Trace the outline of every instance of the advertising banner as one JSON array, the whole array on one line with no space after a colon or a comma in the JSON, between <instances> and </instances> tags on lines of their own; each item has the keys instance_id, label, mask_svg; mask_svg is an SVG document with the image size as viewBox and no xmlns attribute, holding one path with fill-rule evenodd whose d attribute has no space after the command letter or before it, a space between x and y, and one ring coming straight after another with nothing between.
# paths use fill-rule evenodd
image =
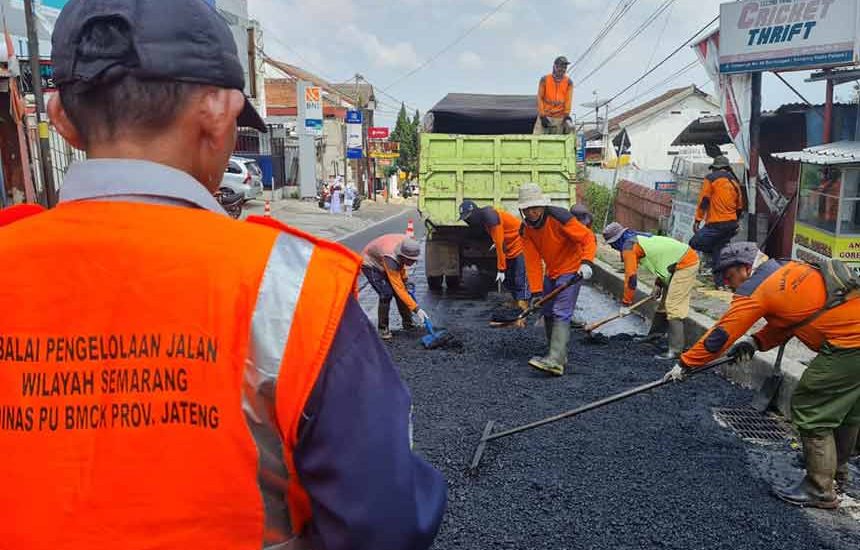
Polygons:
<instances>
[{"instance_id":1,"label":"advertising banner","mask_svg":"<svg viewBox=\"0 0 860 550\"><path fill-rule=\"evenodd\" d=\"M309 86L305 88L304 100L305 104L305 134L318 137L323 135L323 110L322 91L320 87L314 86Z\"/></svg>"}]
</instances>

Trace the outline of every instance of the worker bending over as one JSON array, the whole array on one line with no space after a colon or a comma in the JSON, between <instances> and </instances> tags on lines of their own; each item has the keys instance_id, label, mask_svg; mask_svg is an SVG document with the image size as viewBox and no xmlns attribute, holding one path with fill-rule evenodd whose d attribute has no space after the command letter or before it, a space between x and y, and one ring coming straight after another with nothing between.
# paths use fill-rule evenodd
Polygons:
<instances>
[{"instance_id":1,"label":"worker bending over","mask_svg":"<svg viewBox=\"0 0 860 550\"><path fill-rule=\"evenodd\" d=\"M699 263L698 255L689 246L669 237L657 236L635 232L614 221L605 228L603 235L606 242L621 253L625 269L625 284L620 315L628 315L634 300L638 282L637 273L640 265L656 276L652 298L661 300L653 318L647 339L653 339L668 330L668 351L656 358L666 360L676 360L685 346L684 322L689 314L691 291L695 284Z\"/></svg>"},{"instance_id":2,"label":"worker bending over","mask_svg":"<svg viewBox=\"0 0 860 550\"><path fill-rule=\"evenodd\" d=\"M764 351L783 345L795 336L818 354L805 371L792 396L791 417L801 437L807 473L798 484L789 488L775 488L775 495L791 504L824 508L836 508L839 504L833 481L843 487L849 481L847 463L855 446L860 425L860 300L851 285L859 284L845 272L840 277L849 284L843 285L827 273L845 264L825 262L822 270L803 262L768 260L752 242L730 244L722 251L718 265L727 285L735 292L730 308L704 337L681 357L679 362L667 376L682 379L686 371L706 364L726 352L741 360L750 360L756 351ZM762 317L768 323L753 335L744 337L748 329Z\"/></svg>"},{"instance_id":3,"label":"worker bending over","mask_svg":"<svg viewBox=\"0 0 860 550\"><path fill-rule=\"evenodd\" d=\"M746 206L742 187L732 169L728 158L724 156L717 156L710 167L711 173L704 179L698 202L693 229L695 233L689 244L693 249L710 255L715 287L720 289L723 285L723 279L716 268L720 252L731 240L737 232L739 227L738 220Z\"/></svg>"},{"instance_id":4,"label":"worker bending over","mask_svg":"<svg viewBox=\"0 0 860 550\"><path fill-rule=\"evenodd\" d=\"M572 106L574 85L572 81L567 75L567 69L570 64L566 57L561 56L555 59L552 73L546 75L540 79L537 97L538 109L538 116L533 131L535 135L548 134L569 134L572 130L572 120L570 115Z\"/></svg>"},{"instance_id":5,"label":"worker bending over","mask_svg":"<svg viewBox=\"0 0 860 550\"><path fill-rule=\"evenodd\" d=\"M429 317L427 313L419 307L407 289L408 275L406 268L413 265L420 258L420 244L414 239L401 234L387 234L379 237L369 243L362 252L363 260L362 272L378 295L378 326L379 336L384 340L390 340L392 336L389 326L390 300L395 299L402 322L403 330L410 331L416 328L411 316L414 312L422 326Z\"/></svg>"},{"instance_id":6,"label":"worker bending over","mask_svg":"<svg viewBox=\"0 0 860 550\"><path fill-rule=\"evenodd\" d=\"M503 283L510 292L517 306L523 310L527 309L530 295L526 271L526 266L520 229L523 221L507 211L489 206L480 209L475 202L466 200L460 205L460 219L464 221L471 227L480 227L489 234L493 242L497 258L497 270L496 283Z\"/></svg>"},{"instance_id":7,"label":"worker bending over","mask_svg":"<svg viewBox=\"0 0 860 550\"><path fill-rule=\"evenodd\" d=\"M520 188L518 205L523 217L522 232L527 268L527 273L533 300L578 277L586 281L592 277L592 265L596 252L596 244L593 233L565 209L553 206L536 183L526 183ZM559 376L563 375L567 363L571 321L581 285L580 281L565 290L543 306L543 312L549 349L546 357L532 357L528 364L537 369ZM546 272L540 263L542 259Z\"/></svg>"}]
</instances>

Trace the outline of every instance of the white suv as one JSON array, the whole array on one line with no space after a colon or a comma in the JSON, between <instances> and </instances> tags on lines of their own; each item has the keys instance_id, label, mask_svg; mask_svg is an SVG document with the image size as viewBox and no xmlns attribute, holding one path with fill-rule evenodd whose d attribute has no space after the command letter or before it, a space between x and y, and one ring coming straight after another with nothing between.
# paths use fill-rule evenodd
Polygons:
<instances>
[{"instance_id":1,"label":"white suv","mask_svg":"<svg viewBox=\"0 0 860 550\"><path fill-rule=\"evenodd\" d=\"M228 188L234 192L242 195L246 201L254 199L263 194L262 170L256 160L242 157L231 156L223 178L221 184L221 188Z\"/></svg>"}]
</instances>

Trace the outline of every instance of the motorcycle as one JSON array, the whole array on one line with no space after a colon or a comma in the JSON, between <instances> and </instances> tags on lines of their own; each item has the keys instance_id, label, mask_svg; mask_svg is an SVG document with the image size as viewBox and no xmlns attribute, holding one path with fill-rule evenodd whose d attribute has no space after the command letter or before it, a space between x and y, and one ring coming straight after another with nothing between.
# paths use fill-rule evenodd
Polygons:
<instances>
[{"instance_id":1,"label":"motorcycle","mask_svg":"<svg viewBox=\"0 0 860 550\"><path fill-rule=\"evenodd\" d=\"M319 208L323 209L327 209L330 202L330 190L328 186L323 186L319 188L316 198ZM356 192L353 202L353 211L359 210L362 200L362 196ZM343 196L343 191L340 189L341 196Z\"/></svg>"},{"instance_id":2,"label":"motorcycle","mask_svg":"<svg viewBox=\"0 0 860 550\"><path fill-rule=\"evenodd\" d=\"M243 209L244 198L242 194L235 192L229 188L223 187L218 190L215 194L215 198L228 214L235 219L240 219Z\"/></svg>"}]
</instances>

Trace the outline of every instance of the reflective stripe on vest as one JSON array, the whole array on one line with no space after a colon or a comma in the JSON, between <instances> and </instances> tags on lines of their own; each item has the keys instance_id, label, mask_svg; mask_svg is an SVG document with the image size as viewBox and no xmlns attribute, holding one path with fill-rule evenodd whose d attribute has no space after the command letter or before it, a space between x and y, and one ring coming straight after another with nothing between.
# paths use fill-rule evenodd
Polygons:
<instances>
[{"instance_id":1,"label":"reflective stripe on vest","mask_svg":"<svg viewBox=\"0 0 860 550\"><path fill-rule=\"evenodd\" d=\"M650 271L656 275L664 282L668 282L672 275L670 271L670 267L678 263L688 250L689 246L669 237L657 236L648 237L638 236L637 241L646 254L641 263Z\"/></svg>"},{"instance_id":2,"label":"reflective stripe on vest","mask_svg":"<svg viewBox=\"0 0 860 550\"><path fill-rule=\"evenodd\" d=\"M60 547L72 550L99 547L108 539L120 547L147 545L172 548L219 547L238 549L294 544L311 517L310 501L297 478L293 456L303 409L327 355L361 265L358 257L334 244L323 242L272 222L242 223L202 210L116 202L73 202L2 229L0 254L19 259L0 272L0 340L0 452L5 458L0 474L0 506L8 515L0 525L0 539L11 548Z\"/></svg>"}]
</instances>

